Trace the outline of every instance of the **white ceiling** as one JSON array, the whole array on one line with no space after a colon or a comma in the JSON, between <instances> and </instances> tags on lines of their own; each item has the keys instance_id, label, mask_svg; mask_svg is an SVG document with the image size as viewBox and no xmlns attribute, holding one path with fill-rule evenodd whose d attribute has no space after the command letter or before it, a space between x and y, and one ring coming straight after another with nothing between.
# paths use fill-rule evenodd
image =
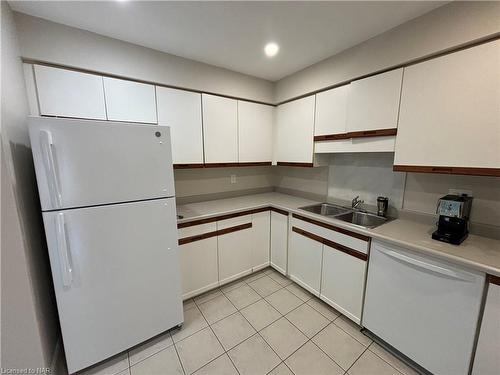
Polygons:
<instances>
[{"instance_id":1,"label":"white ceiling","mask_svg":"<svg viewBox=\"0 0 500 375\"><path fill-rule=\"evenodd\" d=\"M282 78L427 12L446 3L435 1L389 1L297 2L289 1L267 2L250 1L240 2L214 2L116 1L9 1L14 10L169 53L274 81ZM280 53L272 59L265 57L263 47L269 41L276 41L280 46Z\"/></svg>"}]
</instances>

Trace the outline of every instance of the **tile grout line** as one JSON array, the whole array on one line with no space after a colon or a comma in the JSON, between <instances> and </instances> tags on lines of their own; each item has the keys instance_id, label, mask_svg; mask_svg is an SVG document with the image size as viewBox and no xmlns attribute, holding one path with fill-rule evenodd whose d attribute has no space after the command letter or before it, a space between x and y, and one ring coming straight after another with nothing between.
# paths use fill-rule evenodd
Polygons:
<instances>
[{"instance_id":1,"label":"tile grout line","mask_svg":"<svg viewBox=\"0 0 500 375\"><path fill-rule=\"evenodd\" d=\"M212 324L208 322L208 321L201 310L200 308L200 311L202 315L206 321L209 327L213 334L216 338L224 352L224 353L219 356L206 364L205 364L199 368L201 369L209 363L223 355L226 354L233 366L236 370L239 375L240 373L227 351L218 337L214 331L212 327ZM219 289L222 295L234 306L236 310L237 311L232 314L231 314L227 316L231 316L239 312L239 311L233 303L227 297L223 291ZM218 320L220 321L224 319L226 319L225 318ZM219 321L212 323L214 324L218 322ZM197 305L196 300L195 303ZM199 369L195 370L198 371Z\"/></svg>"},{"instance_id":2,"label":"tile grout line","mask_svg":"<svg viewBox=\"0 0 500 375\"><path fill-rule=\"evenodd\" d=\"M236 311L210 324L199 307L199 306L212 300L219 296L216 296L199 304L193 297L194 304L198 309L225 352L203 365L200 369L226 354L238 373L240 373L228 353L231 350L258 334L277 356L280 361L268 374L283 363L293 374L293 372L285 362L288 359L305 345L310 342L322 352L340 368L346 374L363 355L368 350L399 373L405 375L398 369L369 349L373 345L374 341L367 345L365 345L352 335L341 327L334 323L338 319L343 315L338 315L332 320L308 303L316 297L312 293L310 298L305 301L286 287L294 285L293 281L285 286L281 284L270 276L265 270L261 270L262 275L250 281L250 282L243 278L242 285L228 291L224 291L219 287L217 288L224 297L232 304ZM315 337L324 330L332 324L364 347L362 352L349 367L346 371L329 355L312 340ZM304 335L308 339L300 346L283 360L274 349L265 339L260 332L282 318L284 318ZM217 323L226 318L239 312L243 317L256 332L227 351L213 330L212 325ZM329 321L327 325L310 338L298 327L285 316L303 305L306 304ZM255 304L263 300L279 313L280 317L259 330L256 329L240 311ZM301 304L284 314L277 310L266 298L278 292L283 289L287 290L302 302ZM227 297L226 293L243 287L246 283L260 298L258 300L239 308ZM263 296L257 291L250 284L266 276L267 276L281 287L267 296ZM208 327L205 327L178 341L180 342ZM177 352L177 354L182 367L182 362Z\"/></svg>"},{"instance_id":3,"label":"tile grout line","mask_svg":"<svg viewBox=\"0 0 500 375\"><path fill-rule=\"evenodd\" d=\"M259 335L261 338L266 344L275 354L280 361L274 368L269 371L273 371L275 367L279 366L282 362L284 362L278 354L259 332L261 331L257 331L243 314L240 313L243 317L250 325L256 332L256 333L252 335L234 347L238 346L252 337L256 336L254 335ZM236 311L240 312L236 307L233 303L233 306L238 310ZM279 311L277 312L282 315ZM229 355L227 356L231 359ZM252 287L249 284L250 288ZM263 297L260 299L264 299Z\"/></svg>"}]
</instances>

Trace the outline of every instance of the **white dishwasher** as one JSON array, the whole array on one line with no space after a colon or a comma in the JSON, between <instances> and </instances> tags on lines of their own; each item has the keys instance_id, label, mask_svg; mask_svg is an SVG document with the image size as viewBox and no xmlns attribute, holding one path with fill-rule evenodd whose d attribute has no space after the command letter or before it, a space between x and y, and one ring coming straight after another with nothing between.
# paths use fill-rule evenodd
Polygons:
<instances>
[{"instance_id":1,"label":"white dishwasher","mask_svg":"<svg viewBox=\"0 0 500 375\"><path fill-rule=\"evenodd\" d=\"M463 269L449 263L382 242L375 240L371 244L364 309L362 321L363 326L427 370L437 375L455 375L468 374L484 286L485 277L483 273Z\"/></svg>"}]
</instances>

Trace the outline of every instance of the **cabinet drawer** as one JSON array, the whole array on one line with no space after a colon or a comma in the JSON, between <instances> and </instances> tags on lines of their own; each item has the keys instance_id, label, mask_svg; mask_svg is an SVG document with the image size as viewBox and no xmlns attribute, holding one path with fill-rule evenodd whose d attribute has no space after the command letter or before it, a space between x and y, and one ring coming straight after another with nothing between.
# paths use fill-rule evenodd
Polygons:
<instances>
[{"instance_id":1,"label":"cabinet drawer","mask_svg":"<svg viewBox=\"0 0 500 375\"><path fill-rule=\"evenodd\" d=\"M214 222L210 223L198 225L178 229L178 237L179 239L193 236L207 233L216 231L217 229L216 224L217 223Z\"/></svg>"},{"instance_id":2,"label":"cabinet drawer","mask_svg":"<svg viewBox=\"0 0 500 375\"><path fill-rule=\"evenodd\" d=\"M244 215L246 216L241 216L223 220L219 221L217 221L217 230L227 229L228 228L233 227L244 224L252 223L252 215Z\"/></svg>"},{"instance_id":3,"label":"cabinet drawer","mask_svg":"<svg viewBox=\"0 0 500 375\"><path fill-rule=\"evenodd\" d=\"M292 227L297 227L304 230L341 245L365 254L369 253L368 252L369 241L362 238L366 238L364 236L353 233L356 237L333 230L299 219L294 216L292 219ZM339 230L343 230L340 227Z\"/></svg>"}]
</instances>

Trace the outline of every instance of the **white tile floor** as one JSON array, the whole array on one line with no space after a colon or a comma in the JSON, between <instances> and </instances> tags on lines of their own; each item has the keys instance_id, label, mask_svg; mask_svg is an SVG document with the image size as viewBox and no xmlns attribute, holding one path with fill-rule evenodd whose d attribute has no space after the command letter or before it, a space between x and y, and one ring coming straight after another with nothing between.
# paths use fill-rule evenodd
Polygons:
<instances>
[{"instance_id":1,"label":"white tile floor","mask_svg":"<svg viewBox=\"0 0 500 375\"><path fill-rule=\"evenodd\" d=\"M265 374L280 375L318 375L322 374L375 375L412 375L417 373L359 331L359 327L291 281L270 268L184 302L185 322L181 329L164 334L124 354L82 373L86 375L168 375L172 374L253 375Z\"/></svg>"}]
</instances>

